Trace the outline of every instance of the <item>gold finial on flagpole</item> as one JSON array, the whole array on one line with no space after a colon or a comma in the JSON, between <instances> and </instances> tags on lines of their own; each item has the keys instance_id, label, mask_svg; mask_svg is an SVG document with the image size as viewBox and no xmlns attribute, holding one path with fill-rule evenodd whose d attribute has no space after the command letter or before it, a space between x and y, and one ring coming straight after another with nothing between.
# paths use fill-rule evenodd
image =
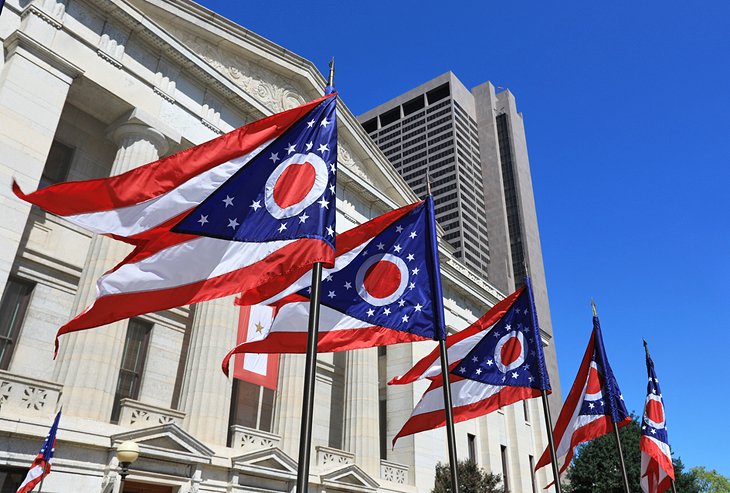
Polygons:
<instances>
[{"instance_id":1,"label":"gold finial on flagpole","mask_svg":"<svg viewBox=\"0 0 730 493\"><path fill-rule=\"evenodd\" d=\"M335 57L332 57L330 62L329 63L329 74L327 84L329 87L334 88L335 63L334 58Z\"/></svg>"},{"instance_id":2,"label":"gold finial on flagpole","mask_svg":"<svg viewBox=\"0 0 730 493\"><path fill-rule=\"evenodd\" d=\"M591 301L591 305L592 309L593 317L598 317L597 312L596 305L594 300L592 297Z\"/></svg>"}]
</instances>

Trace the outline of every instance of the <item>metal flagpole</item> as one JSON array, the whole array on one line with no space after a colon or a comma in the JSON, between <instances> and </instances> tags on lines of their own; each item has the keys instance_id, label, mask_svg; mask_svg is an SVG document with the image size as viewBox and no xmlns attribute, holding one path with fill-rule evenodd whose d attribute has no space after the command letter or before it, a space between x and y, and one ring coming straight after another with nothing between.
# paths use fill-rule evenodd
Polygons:
<instances>
[{"instance_id":1,"label":"metal flagpole","mask_svg":"<svg viewBox=\"0 0 730 493\"><path fill-rule=\"evenodd\" d=\"M446 416L447 439L448 445L450 465L452 492L459 493L458 476L458 466L453 414L448 364L446 340L441 339L439 342L441 369L442 369L444 404Z\"/></svg>"},{"instance_id":2,"label":"metal flagpole","mask_svg":"<svg viewBox=\"0 0 730 493\"><path fill-rule=\"evenodd\" d=\"M543 389L541 392L541 398L547 430L548 446L550 453L552 470L553 472L555 488L556 493L561 493L560 473L558 464L558 460L555 447L553 432L553 425L549 405L547 391ZM523 260L523 265L526 277L530 277L530 272L526 261ZM537 317L535 313L534 316L535 324L537 324ZM533 304L533 312L534 310L534 300L532 300ZM534 474L533 470L530 474Z\"/></svg>"},{"instance_id":3,"label":"metal flagpole","mask_svg":"<svg viewBox=\"0 0 730 493\"><path fill-rule=\"evenodd\" d=\"M452 402L447 351L447 347L445 339L440 339L439 344L441 369L443 384L444 407L446 418L447 441L449 454L451 485L452 493L459 493L458 472L458 464ZM435 241L435 230L431 235L432 255L434 260L438 263L438 247ZM439 310L433 309L439 329L444 326L443 322L443 312ZM426 176L427 186L427 194L431 196L430 176L427 168ZM435 217L429 217L429 227L435 224ZM433 290L435 296L440 296L440 289ZM428 207L429 215L433 213L432 209Z\"/></svg>"},{"instance_id":4,"label":"metal flagpole","mask_svg":"<svg viewBox=\"0 0 730 493\"><path fill-rule=\"evenodd\" d=\"M623 485L625 493L630 493L629 485L626 468L621 445L618 425L614 421L613 426L620 463L621 468L623 477Z\"/></svg>"},{"instance_id":5,"label":"metal flagpole","mask_svg":"<svg viewBox=\"0 0 730 493\"><path fill-rule=\"evenodd\" d=\"M620 436L619 429L617 423L613 420L613 416L610 417L613 422L613 428L621 469L623 480L623 486L625 493L630 493L629 483L625 463L624 457L620 440ZM597 312L596 306L594 300L591 300L591 304L593 317L598 317Z\"/></svg>"},{"instance_id":6,"label":"metal flagpole","mask_svg":"<svg viewBox=\"0 0 730 493\"><path fill-rule=\"evenodd\" d=\"M42 488L45 476L43 476L40 481L38 493L40 493L42 492Z\"/></svg>"},{"instance_id":7,"label":"metal flagpole","mask_svg":"<svg viewBox=\"0 0 730 493\"><path fill-rule=\"evenodd\" d=\"M554 478L555 489L556 493L561 493L560 475L553 434L553 427L547 394L545 390L541 391L542 402L547 429L548 443L550 452L552 469Z\"/></svg>"},{"instance_id":8,"label":"metal flagpole","mask_svg":"<svg viewBox=\"0 0 730 493\"><path fill-rule=\"evenodd\" d=\"M676 487L675 480L671 480L671 484L672 490L673 493L677 493Z\"/></svg>"},{"instance_id":9,"label":"metal flagpole","mask_svg":"<svg viewBox=\"0 0 730 493\"><path fill-rule=\"evenodd\" d=\"M308 338L306 354L302 411L302 421L300 435L296 489L297 493L304 493L308 491L312 428L315 384L320 305L320 287L322 272L322 262L313 264L311 285L310 308L308 328ZM334 88L334 57L329 64L330 70L327 85Z\"/></svg>"}]
</instances>

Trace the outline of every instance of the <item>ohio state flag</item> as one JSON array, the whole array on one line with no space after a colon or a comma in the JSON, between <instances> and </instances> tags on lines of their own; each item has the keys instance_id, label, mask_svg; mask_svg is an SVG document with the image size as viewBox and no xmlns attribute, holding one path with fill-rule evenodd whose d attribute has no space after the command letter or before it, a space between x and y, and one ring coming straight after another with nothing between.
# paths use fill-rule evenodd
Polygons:
<instances>
[{"instance_id":1,"label":"ohio state flag","mask_svg":"<svg viewBox=\"0 0 730 493\"><path fill-rule=\"evenodd\" d=\"M274 390L277 388L279 354L261 354L248 353L235 355L233 374L234 378L242 380ZM270 331L274 317L274 308L264 305L240 306L237 345L247 342L252 342L264 339Z\"/></svg>"}]
</instances>

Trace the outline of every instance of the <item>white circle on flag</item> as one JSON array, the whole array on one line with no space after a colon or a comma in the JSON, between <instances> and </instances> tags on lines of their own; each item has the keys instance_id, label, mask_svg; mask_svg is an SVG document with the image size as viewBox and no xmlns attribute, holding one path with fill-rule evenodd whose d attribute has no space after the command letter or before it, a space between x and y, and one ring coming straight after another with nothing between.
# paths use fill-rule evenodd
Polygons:
<instances>
[{"instance_id":1,"label":"white circle on flag","mask_svg":"<svg viewBox=\"0 0 730 493\"><path fill-rule=\"evenodd\" d=\"M526 347L523 332L514 330L509 332L500 338L495 347L494 359L500 371L505 373L519 367L524 363L526 355ZM510 350L508 354L513 358L507 362L503 360L502 350L509 341L513 341L509 345L519 344L520 353L515 358Z\"/></svg>"},{"instance_id":2,"label":"white circle on flag","mask_svg":"<svg viewBox=\"0 0 730 493\"><path fill-rule=\"evenodd\" d=\"M644 420L646 423L654 428L659 429L665 428L665 419L663 402L660 396L655 394L648 394L645 407Z\"/></svg>"},{"instance_id":3,"label":"white circle on flag","mask_svg":"<svg viewBox=\"0 0 730 493\"><path fill-rule=\"evenodd\" d=\"M270 175L266 183L264 197L266 208L271 215L278 219L284 219L292 217L300 213L312 204L325 192L328 181L328 168L322 158L313 153L297 153L281 162ZM313 182L304 184L310 190L300 190L298 194L291 194L291 183L285 183L292 176L290 166L300 166L309 167L304 171L314 171ZM288 200L283 206L277 203L277 197L282 195ZM293 195L295 202L290 204ZM299 182L296 186L301 186L301 179ZM308 176L305 173L298 176ZM283 178L284 182L279 181Z\"/></svg>"},{"instance_id":4,"label":"white circle on flag","mask_svg":"<svg viewBox=\"0 0 730 493\"><path fill-rule=\"evenodd\" d=\"M356 285L358 290L358 294L367 302L375 306L382 306L393 303L399 299L408 286L409 274L408 268L402 259L394 255L387 253L383 253L374 255L364 261L358 270L356 276ZM374 287L371 283L378 280L368 280L372 273L370 268L379 268L381 274L385 272L397 270L399 274L400 279L387 278L381 279Z\"/></svg>"}]
</instances>

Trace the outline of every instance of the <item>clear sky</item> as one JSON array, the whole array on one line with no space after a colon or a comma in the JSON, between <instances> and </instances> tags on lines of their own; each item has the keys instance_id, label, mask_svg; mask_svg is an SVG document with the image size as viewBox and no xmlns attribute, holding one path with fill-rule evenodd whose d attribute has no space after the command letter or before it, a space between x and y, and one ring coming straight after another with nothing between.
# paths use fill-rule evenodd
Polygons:
<instances>
[{"instance_id":1,"label":"clear sky","mask_svg":"<svg viewBox=\"0 0 730 493\"><path fill-rule=\"evenodd\" d=\"M646 388L646 374L641 337L648 339L666 401L670 443L687 466L704 465L730 476L730 300L730 192L730 2L629 1L607 2L476 1L472 2L397 1L339 2L250 2L202 0L202 4L311 61L325 73L329 56L337 60L336 84L343 100L356 115L451 69L469 89L487 79L512 91L524 116L564 396L571 385L591 330L590 297L596 298L609 358L629 409L641 414Z\"/></svg>"}]
</instances>

